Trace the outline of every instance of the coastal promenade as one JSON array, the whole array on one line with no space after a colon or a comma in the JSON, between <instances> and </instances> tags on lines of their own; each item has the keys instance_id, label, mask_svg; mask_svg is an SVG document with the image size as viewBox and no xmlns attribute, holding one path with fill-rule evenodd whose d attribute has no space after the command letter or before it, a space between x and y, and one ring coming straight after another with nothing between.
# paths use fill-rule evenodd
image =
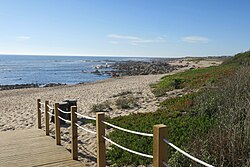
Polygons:
<instances>
[{"instance_id":1,"label":"coastal promenade","mask_svg":"<svg viewBox=\"0 0 250 167\"><path fill-rule=\"evenodd\" d=\"M40 167L58 167L62 166L79 167L84 165L78 160L78 128L82 130L96 135L97 154L96 157L98 167L104 167L108 164L106 158L106 142L108 142L127 152L151 159L154 167L168 167L168 145L187 157L198 163L208 167L213 167L213 166L194 157L176 146L168 140L168 133L167 126L160 124L153 126L153 133L147 133L134 131L117 126L105 121L105 112L100 112L96 113L96 118L83 115L77 112L77 106L71 106L69 111L65 111L59 108L59 103L55 103L54 106L49 105L49 100L42 103L40 99L37 99L37 125L38 129L34 129L10 131L0 132L0 167L7 167L11 166L20 167L25 166ZM106 126L129 133L136 135L151 137L153 141L153 155L138 152L125 147L111 140L105 132ZM61 146L61 135L60 126L62 120L70 124L71 134L71 155L65 148ZM85 128L78 124L78 116L87 119L91 120L96 122L96 130L94 131ZM49 115L54 115L55 136L55 140L49 136ZM42 122L42 112L44 112L45 126L45 135L41 125ZM71 114L71 120L66 119L59 113L66 114ZM49 111L53 109L53 112Z\"/></svg>"},{"instance_id":2,"label":"coastal promenade","mask_svg":"<svg viewBox=\"0 0 250 167\"><path fill-rule=\"evenodd\" d=\"M20 130L12 131L0 132L0 167L26 167L30 166L35 167L64 167L68 166L73 167L80 167L84 166L82 163L76 160L72 160L70 152L66 150L66 148L62 146L55 145L55 141L52 137L44 135L43 130L35 129L31 129L27 130Z\"/></svg>"}]
</instances>

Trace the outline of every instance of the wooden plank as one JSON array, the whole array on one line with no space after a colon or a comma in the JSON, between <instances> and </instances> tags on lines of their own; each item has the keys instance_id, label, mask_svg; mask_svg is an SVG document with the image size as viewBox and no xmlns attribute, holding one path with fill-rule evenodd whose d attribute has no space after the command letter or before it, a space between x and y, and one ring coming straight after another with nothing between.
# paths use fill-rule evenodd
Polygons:
<instances>
[{"instance_id":1,"label":"wooden plank","mask_svg":"<svg viewBox=\"0 0 250 167\"><path fill-rule=\"evenodd\" d=\"M53 167L60 166L58 167L68 166L72 167L77 166L83 166L82 162L76 161L71 159L70 153L67 151L65 147L56 145L54 143L54 139L48 136L44 135L42 130L36 130L32 129L30 130L25 130L6 132L0 132L0 165L2 167L6 167L13 166L17 167L26 166L34 166L41 167L39 166ZM29 136L26 139L25 136Z\"/></svg>"},{"instance_id":2,"label":"wooden plank","mask_svg":"<svg viewBox=\"0 0 250 167\"><path fill-rule=\"evenodd\" d=\"M46 151L48 152L44 152L33 154L31 152L28 154L24 154L12 156L4 157L0 158L0 162L6 162L11 163L15 162L22 163L26 163L24 164L30 163L34 164L42 162L47 162L51 161L55 162L59 160L70 160L69 155L53 151L54 152L50 152Z\"/></svg>"},{"instance_id":3,"label":"wooden plank","mask_svg":"<svg viewBox=\"0 0 250 167\"><path fill-rule=\"evenodd\" d=\"M4 131L0 132L0 140L2 140L8 138L15 138L13 137L20 138L34 137L39 136L44 136L44 134L40 132L43 130L38 130L33 128L31 129L22 130L8 131Z\"/></svg>"},{"instance_id":4,"label":"wooden plank","mask_svg":"<svg viewBox=\"0 0 250 167\"><path fill-rule=\"evenodd\" d=\"M77 163L77 165L74 161L70 160L67 160L65 161L54 163L51 164L51 163L42 164L42 167L80 167L84 165L80 163L81 164ZM34 167L38 167L40 166L36 166Z\"/></svg>"},{"instance_id":5,"label":"wooden plank","mask_svg":"<svg viewBox=\"0 0 250 167\"><path fill-rule=\"evenodd\" d=\"M5 147L11 147L12 145L16 146L15 145L19 144L19 146L26 144L26 145L29 144L31 145L36 144L45 143L43 142L47 143L45 142L51 142L51 140L48 140L41 136L40 138L40 136L35 138L30 138L26 140L25 139L10 141L12 140L5 140L7 141L3 143L2 141L0 145L0 146Z\"/></svg>"},{"instance_id":6,"label":"wooden plank","mask_svg":"<svg viewBox=\"0 0 250 167\"><path fill-rule=\"evenodd\" d=\"M39 145L34 146L33 148L25 149L25 147L24 146L16 149L14 147L10 149L7 149L9 148L3 150L3 152L1 149L0 158L8 156L14 156L24 154L30 154L32 151L32 155L33 154L44 152L48 152L51 151L49 152L58 151L63 151L62 149L54 147L50 144L49 144L44 147L36 147Z\"/></svg>"}]
</instances>

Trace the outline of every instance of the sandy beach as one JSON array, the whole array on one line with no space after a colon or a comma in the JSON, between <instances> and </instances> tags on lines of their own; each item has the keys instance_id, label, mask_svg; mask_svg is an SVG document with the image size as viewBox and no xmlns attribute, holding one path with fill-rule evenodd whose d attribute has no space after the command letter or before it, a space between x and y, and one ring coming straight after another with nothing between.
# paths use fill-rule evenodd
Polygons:
<instances>
[{"instance_id":1,"label":"sandy beach","mask_svg":"<svg viewBox=\"0 0 250 167\"><path fill-rule=\"evenodd\" d=\"M50 104L68 99L77 99L78 112L84 115L95 117L95 113L91 111L91 107L95 104L99 104L106 101L114 101L117 94L124 92L132 92L139 100L138 102L140 107L130 110L118 110L116 109L107 113L108 116L113 117L123 115L127 115L131 113L148 112L154 112L157 108L157 99L152 93L149 85L158 81L159 81L162 76L167 75L186 70L193 65L191 61L188 67L180 69L168 74L154 75L128 76L120 78L112 78L92 83L73 85L68 85L55 87L41 88L32 88L12 90L0 91L0 131L16 130L23 129L34 128L36 125L36 99L40 98L42 102L49 100ZM79 130L78 131L79 135L78 140L80 140L78 145L79 149L79 158L88 166L96 166L95 160L96 150L95 135ZM61 128L62 140L62 145L70 149L70 134L69 132L70 128L64 127ZM54 124L50 124L51 136L54 136ZM83 125L83 126L92 130L96 129L90 124ZM207 63L199 64L199 67L206 66L210 66ZM42 125L44 126L43 116L42 118ZM215 62L209 62L211 66Z\"/></svg>"},{"instance_id":2,"label":"sandy beach","mask_svg":"<svg viewBox=\"0 0 250 167\"><path fill-rule=\"evenodd\" d=\"M51 104L67 99L77 99L78 103L78 111L82 114L95 117L95 113L90 111L92 105L94 104L101 103L111 98L116 95L125 91L138 92L142 92L143 96L147 97L153 101L154 97L150 90L149 84L156 82L163 76L161 75L148 75L146 76L136 76L112 79L86 84L70 86L64 86L49 88L34 88L14 90L2 91L0 93L0 99L1 103L0 106L1 110L0 115L0 131L14 130L32 128L36 126L36 99L40 98L43 103L45 100L49 100ZM79 140L82 140L79 144L80 151L78 151L87 157L83 158L86 165L93 166L95 165L95 135L90 134L83 131L79 130ZM62 134L62 143L65 147L70 148L69 141L69 128L61 128ZM129 114L129 112L126 113L111 111L108 115L116 116ZM152 109L148 108L144 108L149 112L153 112L155 106L151 106ZM90 125L84 125L93 130L96 128ZM53 124L51 124L52 137L54 134ZM43 120L42 123L44 125Z\"/></svg>"}]
</instances>

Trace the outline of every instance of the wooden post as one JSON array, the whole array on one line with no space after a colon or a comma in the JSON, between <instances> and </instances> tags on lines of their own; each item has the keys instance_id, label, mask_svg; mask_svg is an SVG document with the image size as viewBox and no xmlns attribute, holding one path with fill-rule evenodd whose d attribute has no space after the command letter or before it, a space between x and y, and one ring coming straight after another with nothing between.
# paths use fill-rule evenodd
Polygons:
<instances>
[{"instance_id":1,"label":"wooden post","mask_svg":"<svg viewBox=\"0 0 250 167\"><path fill-rule=\"evenodd\" d=\"M41 129L41 110L40 112L41 104L40 105L41 100L39 99L37 99L37 120L38 122L37 123L38 129Z\"/></svg>"},{"instance_id":2,"label":"wooden post","mask_svg":"<svg viewBox=\"0 0 250 167\"><path fill-rule=\"evenodd\" d=\"M61 141L60 130L60 120L58 116L59 116L59 112L58 107L59 107L59 103L55 103L54 107L54 111L55 117L54 115L55 129L55 133L56 143L57 145L61 145Z\"/></svg>"},{"instance_id":3,"label":"wooden post","mask_svg":"<svg viewBox=\"0 0 250 167\"><path fill-rule=\"evenodd\" d=\"M77 137L78 139L77 126L74 124L77 123L77 117L75 113L77 111L77 107L75 106L71 106L71 147L72 159L74 160L78 160L78 141Z\"/></svg>"},{"instance_id":4,"label":"wooden post","mask_svg":"<svg viewBox=\"0 0 250 167\"><path fill-rule=\"evenodd\" d=\"M49 113L48 115L49 107L48 106L49 102L47 101L45 101L45 131L46 135L49 135Z\"/></svg>"},{"instance_id":5,"label":"wooden post","mask_svg":"<svg viewBox=\"0 0 250 167\"><path fill-rule=\"evenodd\" d=\"M167 142L166 144L163 140L163 138L168 139L167 135L168 131L166 126L162 124L158 124L160 125L155 125L153 128L153 167L164 167L163 162L168 163L168 153Z\"/></svg>"},{"instance_id":6,"label":"wooden post","mask_svg":"<svg viewBox=\"0 0 250 167\"><path fill-rule=\"evenodd\" d=\"M96 113L96 128L97 138L96 136L97 140L97 166L100 167L105 167L106 165L106 156L105 139L102 137L105 136L105 126L103 122L104 120L104 116L105 116L103 112L99 112L101 113Z\"/></svg>"}]
</instances>

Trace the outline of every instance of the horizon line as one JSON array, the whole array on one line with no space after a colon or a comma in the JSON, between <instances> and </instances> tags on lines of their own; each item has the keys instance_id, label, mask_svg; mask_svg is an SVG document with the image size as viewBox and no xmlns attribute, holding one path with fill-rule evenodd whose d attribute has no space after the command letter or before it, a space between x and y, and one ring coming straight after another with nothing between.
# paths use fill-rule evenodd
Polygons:
<instances>
[{"instance_id":1,"label":"horizon line","mask_svg":"<svg viewBox=\"0 0 250 167\"><path fill-rule=\"evenodd\" d=\"M116 54L118 55L110 54L31 54L17 53L19 54L13 53L0 53L0 57L2 55L19 56L64 56L81 57L93 57L91 56L96 57L140 57L157 58L168 58L168 57L158 56L153 56L137 55L120 55ZM170 58L176 58L174 57L169 57Z\"/></svg>"},{"instance_id":2,"label":"horizon line","mask_svg":"<svg viewBox=\"0 0 250 167\"><path fill-rule=\"evenodd\" d=\"M231 56L236 54L227 54L209 55L193 55L175 56L168 57L164 56L154 56L136 55L122 55L104 54L33 54L13 53L0 53L0 56L4 55L15 56L63 56L61 57L65 56L80 57L123 57L144 58L142 57L151 58L178 58L195 57L214 57L227 56Z\"/></svg>"}]
</instances>

